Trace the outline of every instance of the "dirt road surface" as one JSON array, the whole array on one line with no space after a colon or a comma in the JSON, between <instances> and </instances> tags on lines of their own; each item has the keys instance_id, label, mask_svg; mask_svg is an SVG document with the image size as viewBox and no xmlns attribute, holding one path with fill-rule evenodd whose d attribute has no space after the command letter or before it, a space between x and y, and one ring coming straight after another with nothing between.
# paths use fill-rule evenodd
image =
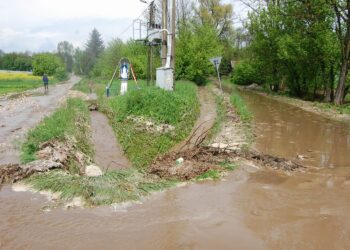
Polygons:
<instances>
[{"instance_id":1,"label":"dirt road surface","mask_svg":"<svg viewBox=\"0 0 350 250\"><path fill-rule=\"evenodd\" d=\"M182 152L192 148L197 143L205 136L215 123L216 115L216 105L214 95L207 89L203 87L198 89L198 96L200 104L200 115L195 124L188 138L174 147L171 151L174 152Z\"/></svg>"},{"instance_id":2,"label":"dirt road surface","mask_svg":"<svg viewBox=\"0 0 350 250\"><path fill-rule=\"evenodd\" d=\"M53 86L49 86L49 93L46 95L39 95L43 92L43 88L40 88L35 91L32 91L33 95L20 97L13 99L6 99L0 100L0 167L2 164L15 163L19 163L20 159L20 145L28 131L41 121L46 116L52 113L58 106L61 99L66 95L70 88L80 80L78 76L74 76L69 80L63 84ZM61 124L57 124L58 127Z\"/></svg>"}]
</instances>

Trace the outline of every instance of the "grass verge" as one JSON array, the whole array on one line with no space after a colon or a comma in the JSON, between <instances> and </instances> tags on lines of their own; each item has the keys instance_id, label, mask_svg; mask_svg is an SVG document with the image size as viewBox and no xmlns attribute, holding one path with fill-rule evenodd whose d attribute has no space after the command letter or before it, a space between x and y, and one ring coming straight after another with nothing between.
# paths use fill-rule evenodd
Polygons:
<instances>
[{"instance_id":1,"label":"grass verge","mask_svg":"<svg viewBox=\"0 0 350 250\"><path fill-rule=\"evenodd\" d=\"M107 205L129 201L134 201L138 200L142 197L151 193L175 186L178 182L175 180L162 180L154 176L150 176L134 168L129 168L131 169L109 171L102 176L96 177L91 177L68 174L62 171L53 171L41 174L34 175L25 180L25 182L37 190L48 190L54 193L56 192L60 193L60 198L64 201L68 201L76 197L81 197L84 201L86 206L90 206Z\"/></svg>"},{"instance_id":2,"label":"grass verge","mask_svg":"<svg viewBox=\"0 0 350 250\"><path fill-rule=\"evenodd\" d=\"M123 96L118 96L107 99L102 99L101 104L101 110L108 115L114 130L120 143L133 165L139 168L146 168L156 156L165 153L177 143L186 138L191 131L194 124L199 114L199 104L197 96L197 88L193 83L187 82L178 82L176 85L176 90L172 92L163 90L155 87L141 87L141 89L133 89ZM156 124L166 124L174 126L176 130L165 133L156 133L141 129L132 121L127 117L136 116L143 117L152 121Z\"/></svg>"},{"instance_id":3,"label":"grass verge","mask_svg":"<svg viewBox=\"0 0 350 250\"><path fill-rule=\"evenodd\" d=\"M90 156L93 154L93 148L90 141L90 133L89 126L90 120L89 111L86 103L80 99L68 99L66 103L61 106L54 114L48 117L44 118L40 124L29 132L26 140L22 146L22 150L21 159L23 163L27 163L36 160L36 156L35 154L39 149L40 144L48 141L55 140L62 141L62 142L68 138L74 138L75 143L78 150Z\"/></svg>"}]
</instances>

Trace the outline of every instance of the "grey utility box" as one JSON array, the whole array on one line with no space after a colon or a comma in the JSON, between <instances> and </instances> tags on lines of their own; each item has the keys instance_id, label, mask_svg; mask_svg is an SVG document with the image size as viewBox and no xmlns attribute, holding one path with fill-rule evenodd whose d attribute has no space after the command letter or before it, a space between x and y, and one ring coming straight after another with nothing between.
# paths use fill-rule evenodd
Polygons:
<instances>
[{"instance_id":1,"label":"grey utility box","mask_svg":"<svg viewBox=\"0 0 350 250\"><path fill-rule=\"evenodd\" d=\"M167 68L163 67L161 68L157 68L156 75L156 85L161 88L166 90L173 91L174 89L174 82L173 69L171 68Z\"/></svg>"}]
</instances>

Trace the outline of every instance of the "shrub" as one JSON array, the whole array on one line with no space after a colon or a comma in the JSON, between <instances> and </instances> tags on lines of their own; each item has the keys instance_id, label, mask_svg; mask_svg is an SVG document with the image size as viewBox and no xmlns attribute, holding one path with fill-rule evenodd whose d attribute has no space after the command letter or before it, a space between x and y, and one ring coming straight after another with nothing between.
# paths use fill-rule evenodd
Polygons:
<instances>
[{"instance_id":1,"label":"shrub","mask_svg":"<svg viewBox=\"0 0 350 250\"><path fill-rule=\"evenodd\" d=\"M65 68L61 66L62 67L58 67L55 72L55 76L58 80L62 81L67 80L68 76L68 74Z\"/></svg>"},{"instance_id":2,"label":"shrub","mask_svg":"<svg viewBox=\"0 0 350 250\"><path fill-rule=\"evenodd\" d=\"M243 61L236 65L236 67L235 67L232 75L231 82L238 85L249 85L255 83L262 83L262 79L259 74L258 67L252 63Z\"/></svg>"}]
</instances>

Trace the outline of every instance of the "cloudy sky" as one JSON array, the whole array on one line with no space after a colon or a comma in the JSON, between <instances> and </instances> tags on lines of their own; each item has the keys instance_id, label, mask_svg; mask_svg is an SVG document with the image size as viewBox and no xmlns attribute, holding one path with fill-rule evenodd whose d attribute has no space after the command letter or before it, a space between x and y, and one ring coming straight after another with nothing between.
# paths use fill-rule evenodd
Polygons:
<instances>
[{"instance_id":1,"label":"cloudy sky","mask_svg":"<svg viewBox=\"0 0 350 250\"><path fill-rule=\"evenodd\" d=\"M59 41L67 40L71 42L76 46L83 46L88 37L89 33L94 27L98 29L102 35L104 40L108 42L113 38L118 37L125 39L132 37L132 28L124 32L127 27L132 23L132 20L139 16L147 6L138 0L35 0L0 0L0 49L6 52L17 51L50 51L55 50L56 46ZM242 12L240 6L235 6L237 15ZM236 5L239 0L225 0L225 2L231 2Z\"/></svg>"}]
</instances>

